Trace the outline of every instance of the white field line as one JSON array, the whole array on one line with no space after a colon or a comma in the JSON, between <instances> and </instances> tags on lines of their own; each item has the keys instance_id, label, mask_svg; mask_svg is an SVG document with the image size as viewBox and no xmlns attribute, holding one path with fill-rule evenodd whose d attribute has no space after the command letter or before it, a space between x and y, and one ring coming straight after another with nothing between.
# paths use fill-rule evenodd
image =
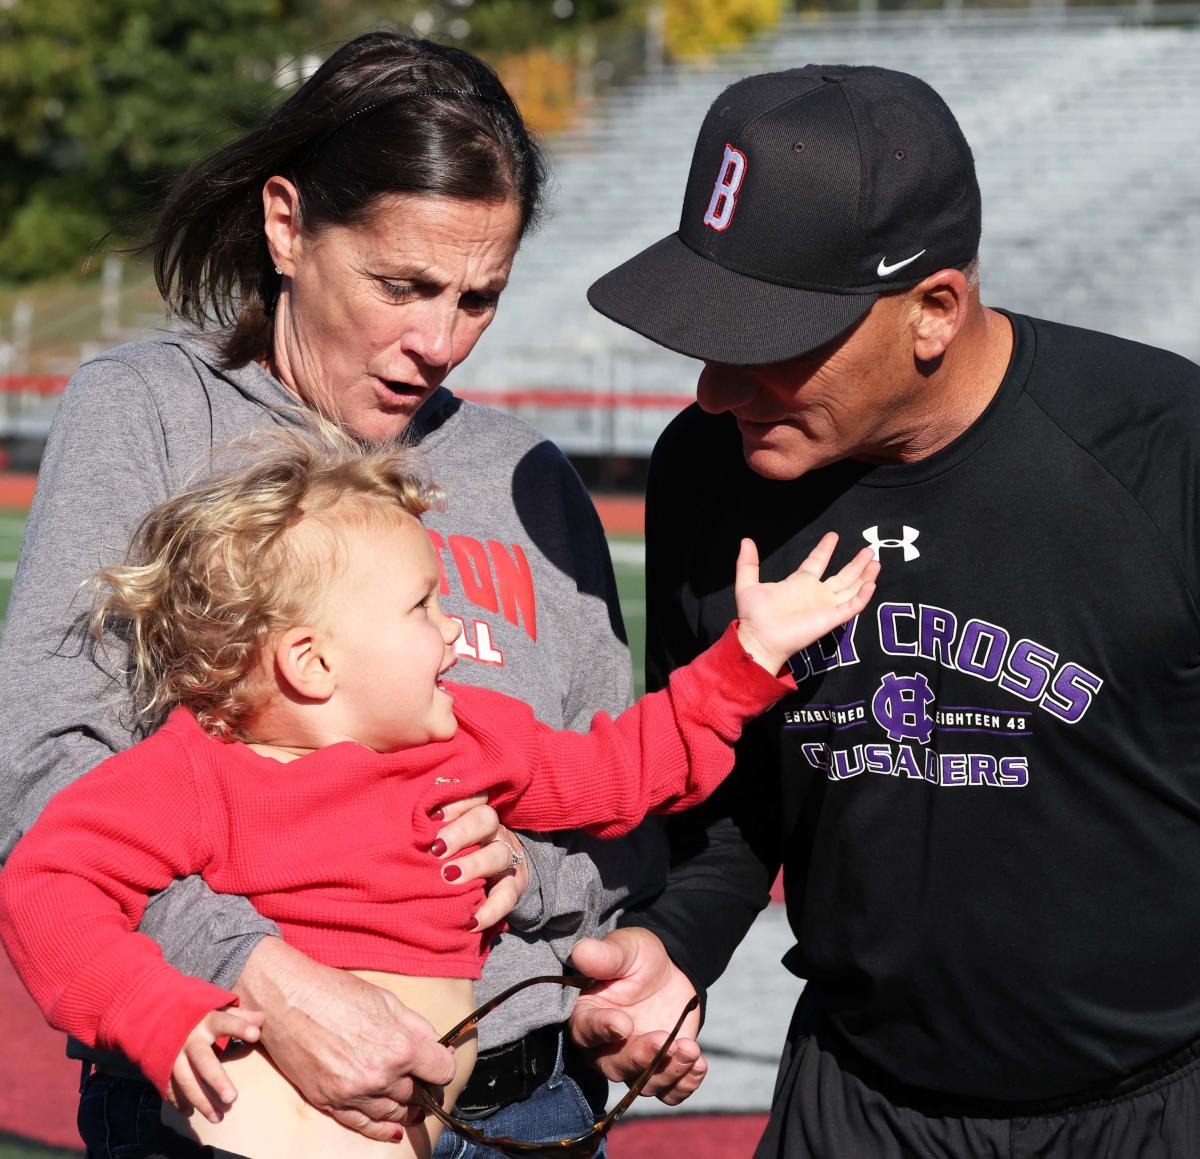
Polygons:
<instances>
[{"instance_id":1,"label":"white field line","mask_svg":"<svg viewBox=\"0 0 1200 1159\"><path fill-rule=\"evenodd\" d=\"M611 557L615 564L644 567L645 563L645 549L644 542L638 541L612 541L609 545Z\"/></svg>"}]
</instances>

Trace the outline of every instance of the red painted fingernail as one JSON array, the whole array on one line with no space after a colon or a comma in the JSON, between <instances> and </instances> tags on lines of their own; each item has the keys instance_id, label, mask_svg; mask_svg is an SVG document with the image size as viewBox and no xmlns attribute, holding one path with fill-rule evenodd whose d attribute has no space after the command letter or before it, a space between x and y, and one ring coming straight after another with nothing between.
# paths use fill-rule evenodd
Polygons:
<instances>
[{"instance_id":1,"label":"red painted fingernail","mask_svg":"<svg viewBox=\"0 0 1200 1159\"><path fill-rule=\"evenodd\" d=\"M433 841L429 848L430 853L436 857L440 857L446 852L447 848L446 844L442 839L438 838Z\"/></svg>"},{"instance_id":2,"label":"red painted fingernail","mask_svg":"<svg viewBox=\"0 0 1200 1159\"><path fill-rule=\"evenodd\" d=\"M442 807L436 807L430 811L429 816L432 820L437 821L443 820L445 815Z\"/></svg>"},{"instance_id":3,"label":"red painted fingernail","mask_svg":"<svg viewBox=\"0 0 1200 1159\"><path fill-rule=\"evenodd\" d=\"M443 876L446 881L452 882L458 879L462 873L461 868L456 865L448 865L443 871Z\"/></svg>"},{"instance_id":4,"label":"red painted fingernail","mask_svg":"<svg viewBox=\"0 0 1200 1159\"><path fill-rule=\"evenodd\" d=\"M465 924L465 929L469 932L475 932L478 928L478 922L476 918L472 917Z\"/></svg>"},{"instance_id":5,"label":"red painted fingernail","mask_svg":"<svg viewBox=\"0 0 1200 1159\"><path fill-rule=\"evenodd\" d=\"M394 1133L392 1137L393 1141L397 1142L402 1141L404 1137L404 1133L402 1129L397 1129Z\"/></svg>"}]
</instances>

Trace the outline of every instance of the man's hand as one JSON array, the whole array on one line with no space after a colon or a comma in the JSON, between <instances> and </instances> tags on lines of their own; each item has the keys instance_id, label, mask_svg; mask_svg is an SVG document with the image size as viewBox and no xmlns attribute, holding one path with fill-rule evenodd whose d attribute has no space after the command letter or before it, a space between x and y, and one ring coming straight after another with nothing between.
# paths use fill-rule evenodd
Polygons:
<instances>
[{"instance_id":1,"label":"man's hand","mask_svg":"<svg viewBox=\"0 0 1200 1159\"><path fill-rule=\"evenodd\" d=\"M276 938L265 938L255 947L235 988L243 1004L266 1014L261 1040L276 1065L310 1103L331 1115L345 1126L379 1141L394 1141L400 1123L420 1121L424 1113L410 1108L414 1076L436 1087L448 1083L456 1070L452 1053L439 1044L436 1032L425 1019L406 1008L394 995L347 972L320 965Z\"/></svg>"},{"instance_id":2,"label":"man's hand","mask_svg":"<svg viewBox=\"0 0 1200 1159\"><path fill-rule=\"evenodd\" d=\"M601 941L586 939L578 942L571 956L576 970L603 983L580 995L569 1024L575 1043L588 1050L599 1069L611 1081L632 1081L650 1062L695 991L690 981L671 961L658 937L646 929L631 927L616 930ZM672 1106L681 1103L697 1089L709 1068L695 1039L700 1027L699 1011L690 1013L669 1053L643 1091Z\"/></svg>"}]
</instances>

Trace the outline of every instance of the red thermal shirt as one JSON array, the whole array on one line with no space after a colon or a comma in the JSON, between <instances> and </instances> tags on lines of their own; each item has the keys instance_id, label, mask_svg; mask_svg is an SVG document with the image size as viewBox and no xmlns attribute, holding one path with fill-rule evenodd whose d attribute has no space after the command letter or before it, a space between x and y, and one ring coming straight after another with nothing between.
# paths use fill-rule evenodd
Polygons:
<instances>
[{"instance_id":1,"label":"red thermal shirt","mask_svg":"<svg viewBox=\"0 0 1200 1159\"><path fill-rule=\"evenodd\" d=\"M452 685L459 730L451 740L382 755L353 742L337 743L286 764L206 735L189 712L177 708L157 733L105 762L54 797L14 852L0 878L0 934L19 974L52 1025L92 1045L121 1050L163 1092L185 1037L209 1011L234 1003L235 995L200 979L184 976L164 961L156 942L135 932L149 893L198 871L215 891L246 895L261 914L277 922L287 942L325 965L437 977L479 977L487 939L466 929L482 898L481 882L447 886L428 850L439 826L428 818L434 808L482 791L507 825L537 830L581 828L609 838L629 831L649 812L682 811L707 797L727 775L741 726L795 686L790 677L774 679L744 653L732 627L716 645L671 677L670 685L612 720L599 713L587 734L555 731L537 721L527 704L489 690Z\"/></svg>"}]
</instances>

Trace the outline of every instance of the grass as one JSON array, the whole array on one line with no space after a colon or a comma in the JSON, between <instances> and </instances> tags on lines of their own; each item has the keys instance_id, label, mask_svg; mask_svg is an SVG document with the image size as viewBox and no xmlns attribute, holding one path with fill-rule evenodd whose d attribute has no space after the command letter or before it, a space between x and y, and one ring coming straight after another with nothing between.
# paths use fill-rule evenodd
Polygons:
<instances>
[{"instance_id":1,"label":"grass","mask_svg":"<svg viewBox=\"0 0 1200 1159\"><path fill-rule=\"evenodd\" d=\"M0 1159L79 1159L82 1151L68 1151L15 1141L13 1142L0 1142Z\"/></svg>"},{"instance_id":2,"label":"grass","mask_svg":"<svg viewBox=\"0 0 1200 1159\"><path fill-rule=\"evenodd\" d=\"M644 674L643 667L646 623L644 589L644 544L642 538L612 537L610 541L620 601L634 667L635 691L640 696L644 691Z\"/></svg>"},{"instance_id":3,"label":"grass","mask_svg":"<svg viewBox=\"0 0 1200 1159\"><path fill-rule=\"evenodd\" d=\"M25 523L24 513L0 510L0 617L6 608L11 591L12 581ZM5 1159L1 1150L0 1159ZM0 619L0 626L4 622Z\"/></svg>"},{"instance_id":4,"label":"grass","mask_svg":"<svg viewBox=\"0 0 1200 1159\"><path fill-rule=\"evenodd\" d=\"M68 1151L15 1141L11 1142L0 1141L0 1159L78 1159L81 1151Z\"/></svg>"}]
</instances>

